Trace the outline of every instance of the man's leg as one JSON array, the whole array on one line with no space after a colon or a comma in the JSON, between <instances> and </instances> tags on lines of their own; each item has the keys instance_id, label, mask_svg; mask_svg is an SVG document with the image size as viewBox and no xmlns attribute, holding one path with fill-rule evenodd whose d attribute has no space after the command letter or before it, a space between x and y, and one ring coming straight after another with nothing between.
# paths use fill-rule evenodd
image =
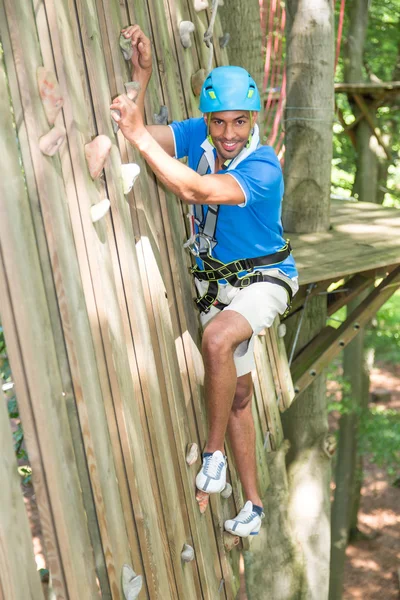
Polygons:
<instances>
[{"instance_id":1,"label":"man's leg","mask_svg":"<svg viewBox=\"0 0 400 600\"><path fill-rule=\"evenodd\" d=\"M233 355L238 345L252 336L253 332L249 322L241 315L234 311L223 311L212 320L205 328L202 344L202 352L205 370L205 390L209 428L208 440L205 448L206 452L224 451L224 441L237 384L237 378Z\"/></svg>"},{"instance_id":2,"label":"man's leg","mask_svg":"<svg viewBox=\"0 0 400 600\"><path fill-rule=\"evenodd\" d=\"M245 497L257 506L262 506L262 502L257 487L256 457L255 446L255 430L251 407L253 388L251 373L247 374L237 378L237 382L233 404L228 423L228 432L236 466L243 489Z\"/></svg>"}]
</instances>

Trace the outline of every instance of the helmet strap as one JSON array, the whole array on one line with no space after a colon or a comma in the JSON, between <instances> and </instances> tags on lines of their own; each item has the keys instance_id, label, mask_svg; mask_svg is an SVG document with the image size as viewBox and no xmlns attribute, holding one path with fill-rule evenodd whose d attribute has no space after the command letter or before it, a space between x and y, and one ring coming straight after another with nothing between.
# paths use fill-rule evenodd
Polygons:
<instances>
[{"instance_id":1,"label":"helmet strap","mask_svg":"<svg viewBox=\"0 0 400 600\"><path fill-rule=\"evenodd\" d=\"M253 114L251 110L250 112L250 121L251 129L249 137L245 147L246 147L247 150L249 148L251 144L254 131L253 120Z\"/></svg>"},{"instance_id":2,"label":"helmet strap","mask_svg":"<svg viewBox=\"0 0 400 600\"><path fill-rule=\"evenodd\" d=\"M215 147L209 130L210 130L210 125L212 113L210 112L211 113L207 113L207 139L212 146Z\"/></svg>"}]
</instances>

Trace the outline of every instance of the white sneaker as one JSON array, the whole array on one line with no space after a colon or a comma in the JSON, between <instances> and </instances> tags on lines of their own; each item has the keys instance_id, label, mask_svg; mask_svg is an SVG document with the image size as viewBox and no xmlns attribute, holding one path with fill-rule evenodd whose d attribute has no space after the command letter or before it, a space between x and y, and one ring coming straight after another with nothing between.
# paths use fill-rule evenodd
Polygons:
<instances>
[{"instance_id":1,"label":"white sneaker","mask_svg":"<svg viewBox=\"0 0 400 600\"><path fill-rule=\"evenodd\" d=\"M225 488L226 482L226 458L219 449L212 454L212 455L204 457L202 467L196 478L196 487L200 490L209 494L212 493L220 493Z\"/></svg>"},{"instance_id":2,"label":"white sneaker","mask_svg":"<svg viewBox=\"0 0 400 600\"><path fill-rule=\"evenodd\" d=\"M253 505L251 501L247 501L243 508L235 518L225 521L225 530L234 535L241 537L247 537L250 535L257 535L260 531L262 519L265 517L264 512L260 517L257 512L253 511Z\"/></svg>"}]
</instances>

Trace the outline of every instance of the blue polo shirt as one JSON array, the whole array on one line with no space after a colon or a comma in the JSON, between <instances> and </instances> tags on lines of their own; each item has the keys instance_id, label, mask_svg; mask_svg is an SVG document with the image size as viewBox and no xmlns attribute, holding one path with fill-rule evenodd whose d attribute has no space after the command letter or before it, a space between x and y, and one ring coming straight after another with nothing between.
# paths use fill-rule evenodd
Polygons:
<instances>
[{"instance_id":1,"label":"blue polo shirt","mask_svg":"<svg viewBox=\"0 0 400 600\"><path fill-rule=\"evenodd\" d=\"M226 263L243 258L252 258L277 252L285 245L281 220L281 210L283 191L283 177L279 161L273 149L268 146L260 146L240 161L232 161L232 167L217 173L234 177L243 190L245 201L242 205L220 205L219 209L215 236L217 243L213 250L213 256L222 262ZM188 157L188 166L195 170L205 150L208 158L209 166L207 173L213 173L216 152L207 141L207 129L203 117L177 122L173 122L170 126L174 134L176 158ZM293 256L291 255L278 265L272 265L263 269L279 269L290 278L298 276ZM205 204L203 208L204 216L209 208Z\"/></svg>"}]
</instances>

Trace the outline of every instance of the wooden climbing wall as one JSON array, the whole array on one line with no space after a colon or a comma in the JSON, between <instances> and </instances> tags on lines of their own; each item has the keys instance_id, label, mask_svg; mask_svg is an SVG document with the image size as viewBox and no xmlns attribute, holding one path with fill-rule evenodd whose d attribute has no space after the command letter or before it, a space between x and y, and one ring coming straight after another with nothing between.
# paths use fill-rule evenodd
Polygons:
<instances>
[{"instance_id":1,"label":"wooden climbing wall","mask_svg":"<svg viewBox=\"0 0 400 600\"><path fill-rule=\"evenodd\" d=\"M203 367L199 350L199 325L193 302L194 292L188 269L191 261L181 248L187 236L184 209L173 196L158 184L139 156L112 127L109 108L112 97L122 92L131 75L118 45L121 27L138 22L153 41L154 71L147 96L146 115L149 124L162 105L168 106L170 120L196 115L198 101L191 89L191 75L207 65L209 52L202 40L210 18L210 11L195 12L191 0L0 0L0 126L2 145L0 174L0 309L33 476L53 589L57 599L82 600L97 598L122 599L121 574L125 563L144 579L139 598L171 600L235 599L239 584L239 546L227 553L224 545L223 522L242 507L241 491L231 462L230 478L235 492L229 499L212 498L211 507L202 515L195 500L194 479L201 460L190 466L184 461L188 444L204 445L206 421L202 390ZM289 405L293 394L283 345L276 326L257 340L254 411L260 484L264 491L269 484L265 452L277 448L283 439L279 411ZM14 489L0 513L0 598L40 598L31 550L27 548L28 526ZM56 74L65 104L54 125L65 128L67 138L52 158L39 150L39 139L50 130L38 91L36 73L43 66ZM85 161L84 146L100 133L109 137L113 145L102 177L92 180ZM120 163L138 162L142 172L128 196L124 195ZM195 25L191 48L184 49L179 39L179 22L190 19ZM112 210L94 224L90 208L108 197ZM0 457L0 471L7 479L13 464L10 451ZM26 551L26 577L17 577L21 543ZM187 564L180 559L184 543L194 547L195 559ZM214 43L214 64L227 64L226 52ZM214 29L214 41L223 34L217 17ZM0 410L2 431L7 416Z\"/></svg>"}]
</instances>

